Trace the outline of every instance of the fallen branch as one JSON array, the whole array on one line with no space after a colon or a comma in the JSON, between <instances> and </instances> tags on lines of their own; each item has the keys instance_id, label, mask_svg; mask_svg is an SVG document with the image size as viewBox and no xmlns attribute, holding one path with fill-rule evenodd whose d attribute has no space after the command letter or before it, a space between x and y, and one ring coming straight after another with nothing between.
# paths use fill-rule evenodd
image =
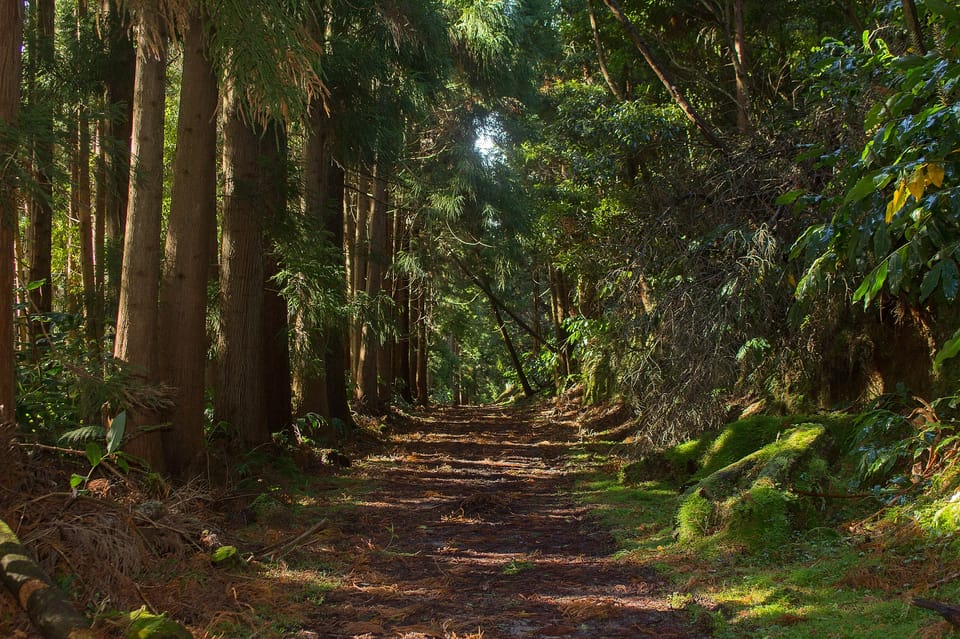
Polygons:
<instances>
[{"instance_id":1,"label":"fallen branch","mask_svg":"<svg viewBox=\"0 0 960 639\"><path fill-rule=\"evenodd\" d=\"M32 559L13 531L4 521L0 520L0 576L4 584L46 639L95 639L96 635L89 629L90 623L73 605L38 565Z\"/></svg>"},{"instance_id":2,"label":"fallen branch","mask_svg":"<svg viewBox=\"0 0 960 639\"><path fill-rule=\"evenodd\" d=\"M953 604L931 600L917 598L911 601L914 606L930 610L938 613L956 629L960 629L960 606Z\"/></svg>"},{"instance_id":3,"label":"fallen branch","mask_svg":"<svg viewBox=\"0 0 960 639\"><path fill-rule=\"evenodd\" d=\"M801 496L828 499L863 499L875 496L870 493L838 493L820 492L800 490L790 488L789 492L796 495Z\"/></svg>"},{"instance_id":4,"label":"fallen branch","mask_svg":"<svg viewBox=\"0 0 960 639\"><path fill-rule=\"evenodd\" d=\"M272 560L280 558L298 546L304 540L316 532L327 524L327 519L321 519L302 533L297 536L293 539L282 543L274 544L265 548L260 552L260 556Z\"/></svg>"}]
</instances>

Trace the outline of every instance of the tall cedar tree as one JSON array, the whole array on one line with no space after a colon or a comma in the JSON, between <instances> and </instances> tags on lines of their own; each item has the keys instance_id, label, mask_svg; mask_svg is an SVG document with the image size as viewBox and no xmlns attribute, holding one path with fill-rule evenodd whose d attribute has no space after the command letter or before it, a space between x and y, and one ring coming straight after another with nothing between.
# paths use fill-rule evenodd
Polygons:
<instances>
[{"instance_id":1,"label":"tall cedar tree","mask_svg":"<svg viewBox=\"0 0 960 639\"><path fill-rule=\"evenodd\" d=\"M171 416L172 429L164 441L165 464L172 473L184 475L204 448L204 391L205 387L207 283L216 231L217 129L218 88L216 76L207 51L204 19L198 14L193 14L184 38L183 66L172 194L159 305L159 328L166 344L159 354L161 378L175 389L177 402Z\"/></svg>"},{"instance_id":2,"label":"tall cedar tree","mask_svg":"<svg viewBox=\"0 0 960 639\"><path fill-rule=\"evenodd\" d=\"M148 13L140 15L137 30L137 57L131 149L130 184L114 356L127 365L129 372L148 384L156 381L157 361L158 298L161 262L160 250L162 202L165 77L166 73L166 38ZM128 427L135 426L125 450L144 459L156 470L162 470L164 466L160 433L156 430L137 432L136 428L156 424L158 416L143 408L133 407L128 414Z\"/></svg>"},{"instance_id":3,"label":"tall cedar tree","mask_svg":"<svg viewBox=\"0 0 960 639\"><path fill-rule=\"evenodd\" d=\"M17 206L14 177L4 169L0 169L0 451L5 451L8 437L12 434L7 426L15 421L15 395L13 313L14 299L14 241L17 230ZM9 156L14 150L13 132L17 122L20 95L21 47L24 12L22 0L0 0L0 167L10 167Z\"/></svg>"}]
</instances>

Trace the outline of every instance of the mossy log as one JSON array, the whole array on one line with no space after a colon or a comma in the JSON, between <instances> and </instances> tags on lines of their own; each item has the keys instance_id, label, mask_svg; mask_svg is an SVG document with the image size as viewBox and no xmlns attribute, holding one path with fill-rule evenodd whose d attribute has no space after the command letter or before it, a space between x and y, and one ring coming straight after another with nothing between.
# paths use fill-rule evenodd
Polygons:
<instances>
[{"instance_id":1,"label":"mossy log","mask_svg":"<svg viewBox=\"0 0 960 639\"><path fill-rule=\"evenodd\" d=\"M46 639L95 639L96 635L90 629L90 623L54 584L50 578L32 559L13 531L4 521L0 520L0 576L5 586L27 613L33 623Z\"/></svg>"}]
</instances>

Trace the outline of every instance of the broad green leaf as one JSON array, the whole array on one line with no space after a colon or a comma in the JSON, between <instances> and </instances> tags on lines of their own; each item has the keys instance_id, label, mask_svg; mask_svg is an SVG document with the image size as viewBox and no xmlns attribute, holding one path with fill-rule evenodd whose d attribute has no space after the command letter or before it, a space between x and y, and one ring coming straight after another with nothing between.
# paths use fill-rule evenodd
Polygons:
<instances>
[{"instance_id":1,"label":"broad green leaf","mask_svg":"<svg viewBox=\"0 0 960 639\"><path fill-rule=\"evenodd\" d=\"M925 0L924 3L927 9L940 15L947 18L955 24L960 23L960 9L944 0Z\"/></svg>"},{"instance_id":2,"label":"broad green leaf","mask_svg":"<svg viewBox=\"0 0 960 639\"><path fill-rule=\"evenodd\" d=\"M877 190L875 182L877 175L876 173L871 173L862 177L847 194L844 199L844 204L855 202L861 200Z\"/></svg>"},{"instance_id":3,"label":"broad green leaf","mask_svg":"<svg viewBox=\"0 0 960 639\"><path fill-rule=\"evenodd\" d=\"M109 454L119 450L124 436L127 416L125 411L121 411L111 422L108 430L107 445L107 453Z\"/></svg>"},{"instance_id":4,"label":"broad green leaf","mask_svg":"<svg viewBox=\"0 0 960 639\"><path fill-rule=\"evenodd\" d=\"M939 262L925 274L921 283L920 292L920 301L923 302L931 295L936 288L940 280L943 262Z\"/></svg>"},{"instance_id":5,"label":"broad green leaf","mask_svg":"<svg viewBox=\"0 0 960 639\"><path fill-rule=\"evenodd\" d=\"M891 254L888 260L888 273L887 282L890 292L895 295L899 293L900 286L902 281L903 275L904 260L900 252L904 249L899 249Z\"/></svg>"},{"instance_id":6,"label":"broad green leaf","mask_svg":"<svg viewBox=\"0 0 960 639\"><path fill-rule=\"evenodd\" d=\"M934 372L939 373L942 366L943 362L956 356L960 351L960 328L947 341L937 353L933 365Z\"/></svg>"},{"instance_id":7,"label":"broad green leaf","mask_svg":"<svg viewBox=\"0 0 960 639\"><path fill-rule=\"evenodd\" d=\"M103 453L101 448L97 443L91 442L86 445L86 456L92 467L93 466L97 466L103 458Z\"/></svg>"},{"instance_id":8,"label":"broad green leaf","mask_svg":"<svg viewBox=\"0 0 960 639\"><path fill-rule=\"evenodd\" d=\"M83 476L75 473L70 476L70 483L71 489L75 490L82 486L87 479Z\"/></svg>"},{"instance_id":9,"label":"broad green leaf","mask_svg":"<svg viewBox=\"0 0 960 639\"><path fill-rule=\"evenodd\" d=\"M775 204L780 205L785 205L793 203L808 192L804 189L795 189L781 195L775 200Z\"/></svg>"},{"instance_id":10,"label":"broad green leaf","mask_svg":"<svg viewBox=\"0 0 960 639\"><path fill-rule=\"evenodd\" d=\"M878 259L884 258L890 250L891 242L889 233L886 225L879 225L874 235L874 253Z\"/></svg>"},{"instance_id":11,"label":"broad green leaf","mask_svg":"<svg viewBox=\"0 0 960 639\"><path fill-rule=\"evenodd\" d=\"M884 260L875 268L870 272L855 292L853 296L853 302L863 299L864 303L864 307L867 307L883 287L887 277L888 267L888 260Z\"/></svg>"},{"instance_id":12,"label":"broad green leaf","mask_svg":"<svg viewBox=\"0 0 960 639\"><path fill-rule=\"evenodd\" d=\"M942 266L941 271L941 285L944 296L947 300L951 302L955 300L960 289L960 272L956 263L953 259L948 258L940 262Z\"/></svg>"}]
</instances>

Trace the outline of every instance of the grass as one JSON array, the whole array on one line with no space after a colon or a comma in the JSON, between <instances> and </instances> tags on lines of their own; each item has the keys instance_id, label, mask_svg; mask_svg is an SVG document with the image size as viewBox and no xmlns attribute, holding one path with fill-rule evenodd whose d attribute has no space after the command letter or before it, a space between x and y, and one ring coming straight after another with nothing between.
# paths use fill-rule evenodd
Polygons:
<instances>
[{"instance_id":1,"label":"grass","mask_svg":"<svg viewBox=\"0 0 960 639\"><path fill-rule=\"evenodd\" d=\"M909 605L914 596L960 603L960 577L935 585L940 578L960 575L960 556L952 535L904 534L908 528L884 518L851 534L846 525L864 515L864 510L822 512L822 524L802 532L793 531L778 549L748 555L733 546L684 544L674 539L674 522L681 497L676 484L669 481L640 481L633 485L620 482L610 460L594 459L594 469L583 468L578 486L579 498L597 506L599 519L613 533L623 558L655 566L670 584L669 604L687 610L698 624L709 623L718 639L742 637L796 639L811 637L862 639L880 637L929 638L957 636L940 617Z\"/></svg>"}]
</instances>

